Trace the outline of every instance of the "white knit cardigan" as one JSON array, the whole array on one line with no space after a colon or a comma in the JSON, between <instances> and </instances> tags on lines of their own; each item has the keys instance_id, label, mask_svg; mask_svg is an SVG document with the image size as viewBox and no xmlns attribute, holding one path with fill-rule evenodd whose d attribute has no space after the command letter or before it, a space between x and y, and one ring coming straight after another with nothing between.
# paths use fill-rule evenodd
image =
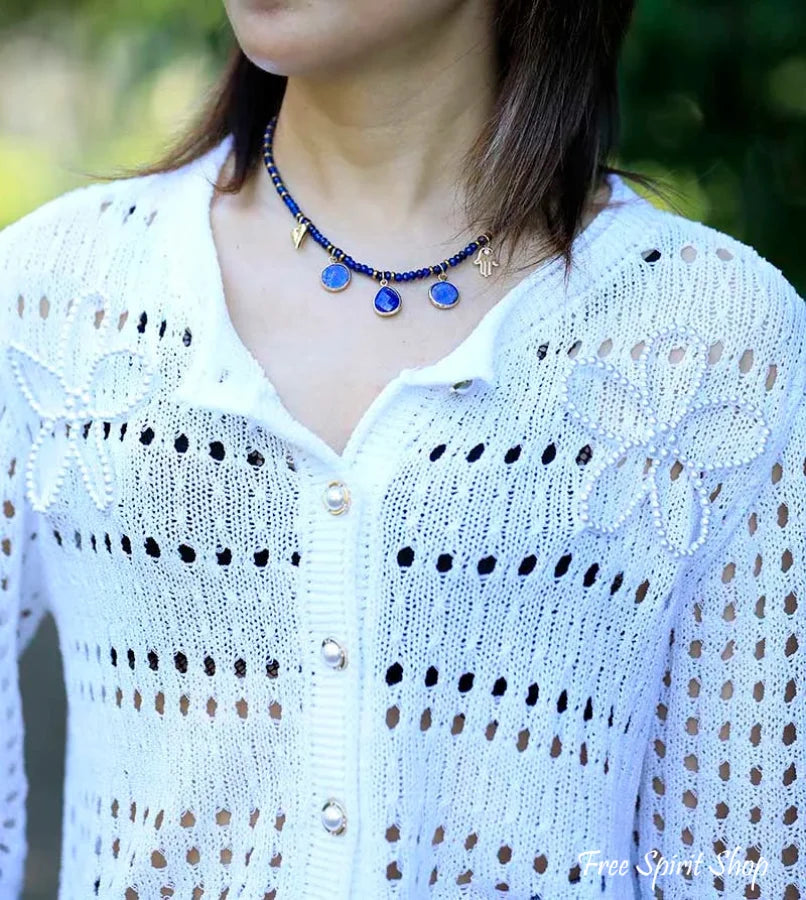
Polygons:
<instances>
[{"instance_id":1,"label":"white knit cardigan","mask_svg":"<svg viewBox=\"0 0 806 900\"><path fill-rule=\"evenodd\" d=\"M347 900L639 898L806 897L806 305L779 270L750 247L708 226L659 209L612 175L613 201L575 240L575 269L565 285L561 260L538 266L486 314L470 336L436 364L402 370L370 404L341 456L290 414L228 317L209 219L212 184L230 146L230 136L201 159L173 173L94 183L61 195L0 232L0 899L18 900L28 844L18 659L47 611L58 628L68 706L59 900Z\"/></svg>"}]
</instances>

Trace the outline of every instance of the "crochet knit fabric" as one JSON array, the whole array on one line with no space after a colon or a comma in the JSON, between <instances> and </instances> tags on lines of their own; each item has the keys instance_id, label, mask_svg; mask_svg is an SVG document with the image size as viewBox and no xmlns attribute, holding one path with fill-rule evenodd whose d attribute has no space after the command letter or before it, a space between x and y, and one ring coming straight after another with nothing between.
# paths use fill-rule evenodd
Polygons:
<instances>
[{"instance_id":1,"label":"crochet knit fabric","mask_svg":"<svg viewBox=\"0 0 806 900\"><path fill-rule=\"evenodd\" d=\"M612 202L574 241L575 267L566 284L560 260L539 265L487 313L469 337L436 364L402 370L372 402L340 455L291 415L229 320L209 219L212 185L230 138L179 171L80 186L0 231L0 899L20 898L29 842L18 659L48 612L58 629L68 707L59 900L384 900L562 900L806 898L806 306L782 273L750 247L706 225L657 208L611 174Z\"/></svg>"}]
</instances>

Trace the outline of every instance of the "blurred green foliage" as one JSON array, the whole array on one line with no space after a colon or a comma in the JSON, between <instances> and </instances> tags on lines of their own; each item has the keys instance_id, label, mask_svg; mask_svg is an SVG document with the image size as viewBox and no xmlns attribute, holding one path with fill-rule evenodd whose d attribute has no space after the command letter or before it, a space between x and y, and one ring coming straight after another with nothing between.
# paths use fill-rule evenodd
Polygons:
<instances>
[{"instance_id":1,"label":"blurred green foliage","mask_svg":"<svg viewBox=\"0 0 806 900\"><path fill-rule=\"evenodd\" d=\"M623 133L621 157L642 171L668 173L691 199L686 212L750 244L785 272L800 293L806 295L806 260L802 251L806 203L806 5L802 0L710 0L646 0L640 2L622 61Z\"/></svg>"},{"instance_id":2,"label":"blurred green foliage","mask_svg":"<svg viewBox=\"0 0 806 900\"><path fill-rule=\"evenodd\" d=\"M683 214L715 226L752 245L784 271L802 293L806 290L806 259L801 252L806 193L806 4L801 0L639 0L621 63L622 139L616 164L657 176L682 193L674 195ZM172 0L3 0L0 16L0 70L20 96L15 104L4 85L0 102L0 226L48 198L84 180L82 170L107 170L153 158L200 100L214 78L232 39L221 0L194 0L192 6Z\"/></svg>"}]
</instances>

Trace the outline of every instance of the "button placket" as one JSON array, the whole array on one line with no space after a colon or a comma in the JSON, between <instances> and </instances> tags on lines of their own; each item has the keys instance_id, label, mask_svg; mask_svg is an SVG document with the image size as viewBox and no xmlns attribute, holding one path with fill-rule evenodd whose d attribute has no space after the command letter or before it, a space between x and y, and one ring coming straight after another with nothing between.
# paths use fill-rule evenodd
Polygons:
<instances>
[{"instance_id":1,"label":"button placket","mask_svg":"<svg viewBox=\"0 0 806 900\"><path fill-rule=\"evenodd\" d=\"M353 649L358 643L357 605L354 582L359 485L352 483L353 471L348 464L333 465L332 460L311 454L302 454L297 469L300 480L300 519L303 533L300 574L300 601L304 606L304 638L309 676L307 714L310 766L306 774L309 799L306 844L308 851L302 896L333 896L335 900L349 900L354 879L358 808L358 732L351 724L359 717L360 690L357 682L358 670Z\"/></svg>"},{"instance_id":2,"label":"button placket","mask_svg":"<svg viewBox=\"0 0 806 900\"><path fill-rule=\"evenodd\" d=\"M349 510L351 500L349 489L343 481L336 479L329 481L323 493L323 503L327 511L333 515L342 515ZM334 797L329 797L323 805L321 815L322 825L328 833L335 836L343 834L347 826L347 819L343 803ZM346 666L346 653L343 647L335 638L327 637L322 641L321 650L322 656L326 664L332 669L341 670Z\"/></svg>"},{"instance_id":3,"label":"button placket","mask_svg":"<svg viewBox=\"0 0 806 900\"><path fill-rule=\"evenodd\" d=\"M338 479L333 479L327 484L322 497L325 509L331 514L337 516L342 515L349 510L351 501L349 489L345 483ZM328 797L322 807L321 816L322 825L328 833L335 836L343 834L347 826L347 820L344 804L334 797ZM346 653L343 647L335 638L327 637L322 641L321 650L322 658L331 669L342 670L346 665Z\"/></svg>"},{"instance_id":4,"label":"button placket","mask_svg":"<svg viewBox=\"0 0 806 900\"><path fill-rule=\"evenodd\" d=\"M334 479L328 483L323 493L323 503L328 512L334 515L342 515L348 511L351 502L349 489L343 481ZM321 650L323 658L327 665L334 669L343 669L346 665L346 652L341 644L333 637L327 637L323 640Z\"/></svg>"}]
</instances>

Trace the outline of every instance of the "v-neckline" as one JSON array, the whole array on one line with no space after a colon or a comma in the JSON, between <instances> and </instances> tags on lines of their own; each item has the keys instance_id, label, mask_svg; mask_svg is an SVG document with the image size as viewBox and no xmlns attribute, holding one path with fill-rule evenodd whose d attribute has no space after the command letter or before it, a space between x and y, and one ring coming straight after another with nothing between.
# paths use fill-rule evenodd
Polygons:
<instances>
[{"instance_id":1,"label":"v-neckline","mask_svg":"<svg viewBox=\"0 0 806 900\"><path fill-rule=\"evenodd\" d=\"M226 162L234 139L230 132L219 144L189 164L191 202L186 209L181 242L188 252L179 256L179 286L188 280L188 267L199 280L199 321L194 328L195 353L174 398L181 403L212 411L246 416L291 441L334 471L346 471L353 464L382 408L405 386L450 385L469 378L487 390L496 387L495 335L517 302L539 287L544 301L559 299L554 288L562 290L566 311L583 258L602 244L617 252L617 243L604 241L626 200L648 204L615 173L608 176L611 191L609 202L575 237L572 247L575 261L566 289L563 285L564 262L561 258L544 260L507 291L478 321L469 334L453 349L432 364L401 369L372 400L355 425L341 453L290 413L262 365L241 339L231 319L227 303L220 259L212 228L211 211L216 182ZM607 253L594 258L597 266L610 260Z\"/></svg>"}]
</instances>

